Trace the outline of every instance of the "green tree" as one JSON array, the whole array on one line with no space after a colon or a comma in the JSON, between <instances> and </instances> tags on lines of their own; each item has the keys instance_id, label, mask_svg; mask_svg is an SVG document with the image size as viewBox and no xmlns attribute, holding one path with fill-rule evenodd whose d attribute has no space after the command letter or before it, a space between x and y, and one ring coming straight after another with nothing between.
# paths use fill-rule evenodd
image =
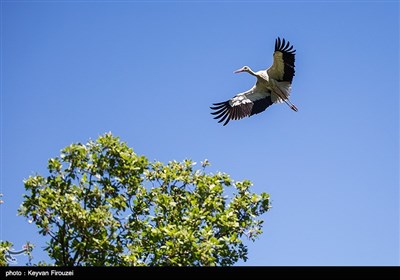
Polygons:
<instances>
[{"instance_id":1,"label":"green tree","mask_svg":"<svg viewBox=\"0 0 400 280\"><path fill-rule=\"evenodd\" d=\"M246 260L248 251L242 240L246 237L253 241L261 232L262 220L257 218L269 209L269 195L265 193L258 195L250 191L251 183L247 180L234 182L226 173L206 174L204 169L210 164L207 160L201 163L202 167L195 170L195 163L190 160L180 162L172 161L165 165L159 162L149 162L146 157L136 155L130 147L109 132L94 141L90 141L86 144L72 144L61 151L61 155L48 161L49 176L45 177L38 175L29 177L24 183L28 194L24 195L24 200L18 212L33 221L37 226L41 234L50 237L45 249L56 265L73 266L79 265L110 266L149 265L153 266L166 265L188 266L197 265L209 266L216 265L232 265L240 259ZM230 187L230 198L226 191Z\"/></svg>"},{"instance_id":2,"label":"green tree","mask_svg":"<svg viewBox=\"0 0 400 280\"><path fill-rule=\"evenodd\" d=\"M16 250L12 249L13 245L11 242L7 241L0 241L0 266L8 266L10 261L12 264L15 260L16 261L14 257L22 254L24 255L28 255L28 261L25 265L31 265L32 256L31 253L34 247L34 245L29 242L28 242L24 245L22 249L18 250Z\"/></svg>"},{"instance_id":3,"label":"green tree","mask_svg":"<svg viewBox=\"0 0 400 280\"><path fill-rule=\"evenodd\" d=\"M0 241L0 266L8 266L6 255L7 255L7 251L12 247L12 243L8 241Z\"/></svg>"}]
</instances>

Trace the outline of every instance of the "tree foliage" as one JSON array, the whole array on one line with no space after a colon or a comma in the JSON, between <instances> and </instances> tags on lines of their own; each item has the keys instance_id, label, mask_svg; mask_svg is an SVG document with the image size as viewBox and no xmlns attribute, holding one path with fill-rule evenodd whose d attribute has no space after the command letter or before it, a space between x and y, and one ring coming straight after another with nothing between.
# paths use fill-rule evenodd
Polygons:
<instances>
[{"instance_id":1,"label":"tree foliage","mask_svg":"<svg viewBox=\"0 0 400 280\"><path fill-rule=\"evenodd\" d=\"M90 141L86 144L73 144L63 149L60 156L48 160L49 175L45 177L38 175L29 177L24 183L27 193L19 210L20 214L27 217L36 224L41 234L50 238L45 249L57 265L69 266L84 265L102 266L155 265L203 266L222 265L232 265L240 259L246 260L248 251L243 242L245 236L254 241L261 231L263 221L258 217L269 209L269 195L265 193L258 195L250 191L251 183L247 180L235 182L225 173L208 174L204 171L209 164L207 160L201 163L201 168L195 169L195 163L189 159L182 162L171 161L167 165L160 162L150 162L146 157L135 154L133 150L109 132L94 141Z\"/></svg>"},{"instance_id":2,"label":"tree foliage","mask_svg":"<svg viewBox=\"0 0 400 280\"><path fill-rule=\"evenodd\" d=\"M7 266L9 265L7 261L6 254L7 256L7 251L9 251L12 246L12 243L8 241L0 241L0 266Z\"/></svg>"}]
</instances>

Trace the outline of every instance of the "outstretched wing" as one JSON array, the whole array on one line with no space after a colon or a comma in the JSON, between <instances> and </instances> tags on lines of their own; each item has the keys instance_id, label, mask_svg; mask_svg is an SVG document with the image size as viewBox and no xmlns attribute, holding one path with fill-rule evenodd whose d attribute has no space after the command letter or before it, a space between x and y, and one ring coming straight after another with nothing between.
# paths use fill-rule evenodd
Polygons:
<instances>
[{"instance_id":1,"label":"outstretched wing","mask_svg":"<svg viewBox=\"0 0 400 280\"><path fill-rule=\"evenodd\" d=\"M210 114L215 115L214 119L219 119L218 123L224 122L224 127L231 120L237 120L257 114L263 111L273 103L271 99L271 92L268 90L260 91L256 91L255 85L253 88L246 92L238 94L229 100L222 102L213 104L214 106L209 108L215 111Z\"/></svg>"},{"instance_id":2,"label":"outstretched wing","mask_svg":"<svg viewBox=\"0 0 400 280\"><path fill-rule=\"evenodd\" d=\"M295 74L295 51L289 41L286 42L285 39L281 39L278 37L275 42L275 50L273 56L273 63L271 67L267 71L269 77L274 79L278 81L283 81L291 83Z\"/></svg>"}]
</instances>

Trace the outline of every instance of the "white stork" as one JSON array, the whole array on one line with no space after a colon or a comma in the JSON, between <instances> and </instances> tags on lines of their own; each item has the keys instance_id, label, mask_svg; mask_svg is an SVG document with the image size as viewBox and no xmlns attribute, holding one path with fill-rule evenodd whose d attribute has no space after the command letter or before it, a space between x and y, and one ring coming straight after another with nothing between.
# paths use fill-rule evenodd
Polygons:
<instances>
[{"instance_id":1,"label":"white stork","mask_svg":"<svg viewBox=\"0 0 400 280\"><path fill-rule=\"evenodd\" d=\"M295 51L288 41L282 40L278 37L275 42L275 50L273 56L273 65L267 69L255 72L247 66L237 70L233 73L247 72L257 78L256 84L250 89L244 92L238 94L229 100L222 102L213 104L214 106L209 108L215 111L210 114L216 115L215 119L219 119L219 123L224 121L224 126L231 120L237 120L257 114L261 112L274 103L279 103L284 102L294 111L298 111L297 107L289 101L292 80L295 73L294 65L295 59Z\"/></svg>"}]
</instances>

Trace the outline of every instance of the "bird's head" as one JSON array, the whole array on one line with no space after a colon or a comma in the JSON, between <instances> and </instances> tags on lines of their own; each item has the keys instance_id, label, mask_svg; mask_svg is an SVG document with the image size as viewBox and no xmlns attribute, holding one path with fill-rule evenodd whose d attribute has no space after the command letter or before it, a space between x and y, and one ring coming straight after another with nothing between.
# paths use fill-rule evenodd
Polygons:
<instances>
[{"instance_id":1,"label":"bird's head","mask_svg":"<svg viewBox=\"0 0 400 280\"><path fill-rule=\"evenodd\" d=\"M246 66L243 66L243 67L233 72L236 73L247 72L251 72L251 71L250 67Z\"/></svg>"}]
</instances>

